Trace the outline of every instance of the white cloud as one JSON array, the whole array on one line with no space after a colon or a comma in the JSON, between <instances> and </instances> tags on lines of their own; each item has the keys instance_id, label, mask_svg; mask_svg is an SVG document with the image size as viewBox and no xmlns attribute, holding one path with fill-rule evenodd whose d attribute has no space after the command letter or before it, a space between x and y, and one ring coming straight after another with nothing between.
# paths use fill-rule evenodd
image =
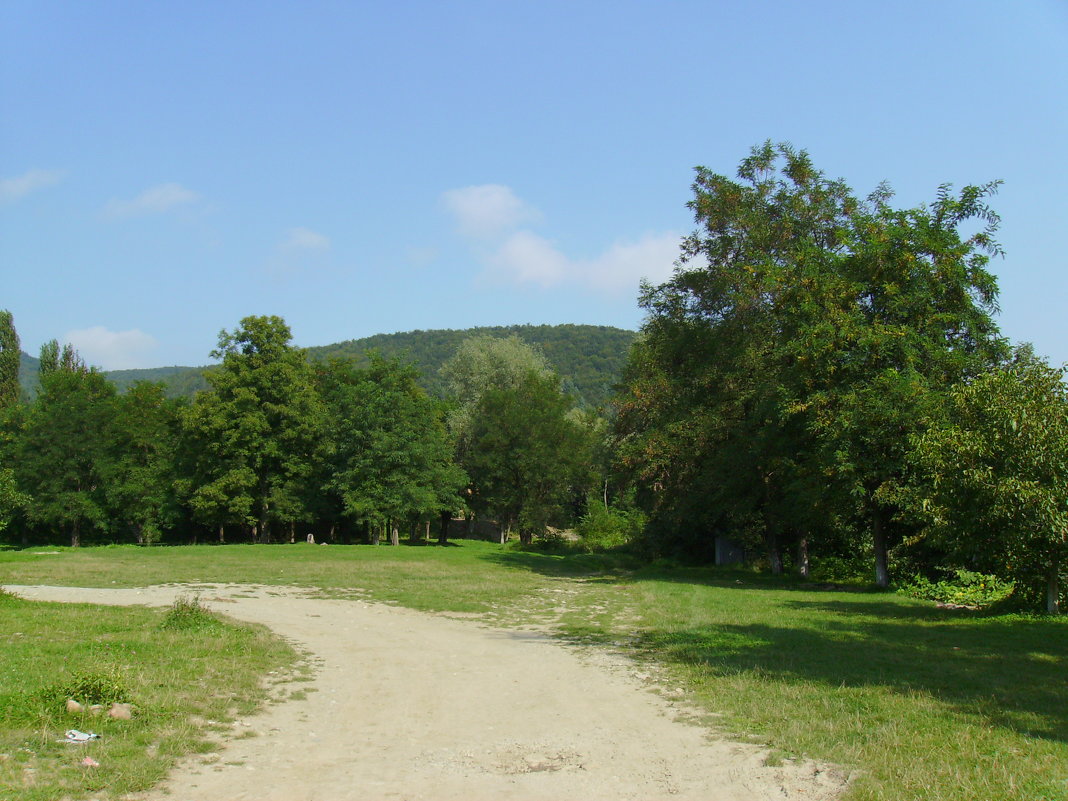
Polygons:
<instances>
[{"instance_id":1,"label":"white cloud","mask_svg":"<svg viewBox=\"0 0 1068 801\"><path fill-rule=\"evenodd\" d=\"M136 329L118 332L111 331L102 326L96 326L85 329L69 331L63 339L74 346L87 364L99 366L107 370L131 369L149 366L146 359L157 346L157 341L150 335Z\"/></svg>"},{"instance_id":2,"label":"white cloud","mask_svg":"<svg viewBox=\"0 0 1068 801\"><path fill-rule=\"evenodd\" d=\"M104 214L109 219L118 219L167 212L177 207L195 202L201 198L199 194L176 183L166 183L149 188L132 200L111 199L105 207Z\"/></svg>"},{"instance_id":3,"label":"white cloud","mask_svg":"<svg viewBox=\"0 0 1068 801\"><path fill-rule=\"evenodd\" d=\"M313 269L320 269L328 263L331 240L326 235L305 227L296 227L287 230L282 240L277 243L266 267L268 271L277 278L288 278L302 271Z\"/></svg>"},{"instance_id":4,"label":"white cloud","mask_svg":"<svg viewBox=\"0 0 1068 801\"><path fill-rule=\"evenodd\" d=\"M455 217L459 229L484 267L487 275L498 280L549 288L561 286L580 286L599 293L610 294L635 293L642 278L659 285L670 277L679 256L680 235L674 232L647 233L635 241L619 241L594 258L582 259L571 258L556 247L550 239L519 225L541 219L540 213L528 205L505 185L488 184L447 191L442 197L445 206Z\"/></svg>"},{"instance_id":5,"label":"white cloud","mask_svg":"<svg viewBox=\"0 0 1068 801\"><path fill-rule=\"evenodd\" d=\"M488 257L487 263L490 270L499 276L513 280L519 283L531 283L546 287L558 285L568 276L570 264L568 258L561 253L546 239L529 231L522 230L512 234L497 251Z\"/></svg>"},{"instance_id":6,"label":"white cloud","mask_svg":"<svg viewBox=\"0 0 1068 801\"><path fill-rule=\"evenodd\" d=\"M679 257L681 236L673 232L657 234L647 234L634 243L617 243L593 260L579 263L579 272L584 282L595 288L610 291L634 291L643 278L654 284L662 283L671 277L675 260Z\"/></svg>"},{"instance_id":7,"label":"white cloud","mask_svg":"<svg viewBox=\"0 0 1068 801\"><path fill-rule=\"evenodd\" d=\"M287 233L287 238L281 243L279 247L286 250L325 250L330 248L330 239L325 235L304 227L291 228Z\"/></svg>"},{"instance_id":8,"label":"white cloud","mask_svg":"<svg viewBox=\"0 0 1068 801\"><path fill-rule=\"evenodd\" d=\"M17 177L0 180L0 202L11 202L40 189L56 184L65 176L62 171L31 169L22 175Z\"/></svg>"},{"instance_id":9,"label":"white cloud","mask_svg":"<svg viewBox=\"0 0 1068 801\"><path fill-rule=\"evenodd\" d=\"M534 222L541 219L540 212L517 197L509 187L497 184L486 184L450 190L442 194L442 202L455 219L459 230L463 235L476 238L492 237L526 222Z\"/></svg>"},{"instance_id":10,"label":"white cloud","mask_svg":"<svg viewBox=\"0 0 1068 801\"><path fill-rule=\"evenodd\" d=\"M549 240L529 231L521 230L511 235L502 246L485 259L488 272L497 277L523 284L534 284L545 288L569 284L578 284L602 293L612 294L635 291L643 277L656 285L671 277L674 261L678 258L680 237L676 233L648 234L633 243L617 243L593 259L571 259L557 249Z\"/></svg>"}]
</instances>

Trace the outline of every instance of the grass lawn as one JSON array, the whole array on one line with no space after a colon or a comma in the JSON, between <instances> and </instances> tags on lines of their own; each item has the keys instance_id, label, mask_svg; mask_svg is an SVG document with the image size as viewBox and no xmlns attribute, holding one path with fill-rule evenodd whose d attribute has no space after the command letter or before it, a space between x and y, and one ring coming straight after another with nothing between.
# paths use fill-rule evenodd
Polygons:
<instances>
[{"instance_id":1,"label":"grass lawn","mask_svg":"<svg viewBox=\"0 0 1068 801\"><path fill-rule=\"evenodd\" d=\"M30 602L0 593L0 797L8 801L46 801L106 794L111 797L150 787L161 779L180 755L211 749L211 736L227 732L233 717L252 713L264 700L262 677L270 671L288 672L298 658L291 648L259 626L235 625L209 615L182 629L164 628L168 610ZM68 713L64 704L69 694L87 702L119 700L137 705L131 720L113 720L102 714ZM100 738L79 746L61 741L68 728L97 733ZM85 692L117 693L117 697L86 697ZM97 765L82 764L87 757Z\"/></svg>"},{"instance_id":2,"label":"grass lawn","mask_svg":"<svg viewBox=\"0 0 1068 801\"><path fill-rule=\"evenodd\" d=\"M660 681L712 715L716 725L739 738L752 737L770 746L778 759L801 755L840 764L855 772L848 799L987 799L1063 801L1068 798L1068 619L981 616L883 593L824 591L739 571L645 568L634 570L609 557L525 553L482 542L462 542L448 547L292 546L205 546L174 548L46 548L0 551L0 583L130 586L170 582L242 582L312 586L337 595L356 594L421 609L478 613L505 625L540 623L578 641L626 650L649 665ZM0 667L0 698L10 691L10 673ZM47 632L50 623L43 621L19 630ZM11 647L22 648L5 635L4 667Z\"/></svg>"}]
</instances>

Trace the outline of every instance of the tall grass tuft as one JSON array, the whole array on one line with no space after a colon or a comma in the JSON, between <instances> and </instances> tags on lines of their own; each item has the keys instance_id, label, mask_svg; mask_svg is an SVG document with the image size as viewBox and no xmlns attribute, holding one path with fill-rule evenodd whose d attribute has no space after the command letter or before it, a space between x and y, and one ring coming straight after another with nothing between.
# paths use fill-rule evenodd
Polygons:
<instances>
[{"instance_id":1,"label":"tall grass tuft","mask_svg":"<svg viewBox=\"0 0 1068 801\"><path fill-rule=\"evenodd\" d=\"M199 596L178 596L168 611L161 625L162 629L177 631L196 631L215 630L220 627L221 622L215 613L203 606L200 602Z\"/></svg>"}]
</instances>

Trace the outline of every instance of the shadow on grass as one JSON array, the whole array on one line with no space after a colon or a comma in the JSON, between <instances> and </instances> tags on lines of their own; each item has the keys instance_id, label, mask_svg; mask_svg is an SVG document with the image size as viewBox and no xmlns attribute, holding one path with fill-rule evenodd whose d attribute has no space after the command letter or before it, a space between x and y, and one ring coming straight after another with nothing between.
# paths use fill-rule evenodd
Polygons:
<instances>
[{"instance_id":1,"label":"shadow on grass","mask_svg":"<svg viewBox=\"0 0 1068 801\"><path fill-rule=\"evenodd\" d=\"M1068 742L1068 619L987 614L939 608L864 586L852 587L813 584L736 569L664 568L645 567L624 572L632 563L606 555L556 555L507 550L482 557L503 566L531 570L545 576L581 578L613 584L659 582L709 588L685 601L694 605L671 613L658 608L654 589L642 631L635 632L629 641L640 652L717 676L748 674L787 683L814 682L833 689L883 688L899 696L925 695L970 718L1036 738ZM617 643L620 635L592 621L569 625L568 634L589 642ZM697 616L719 620L703 625L686 624L698 605L707 607ZM677 593L660 604L666 608L680 602ZM751 604L744 596L755 591Z\"/></svg>"},{"instance_id":2,"label":"shadow on grass","mask_svg":"<svg viewBox=\"0 0 1068 801\"><path fill-rule=\"evenodd\" d=\"M831 621L822 629L761 624L739 625L730 624L641 634L636 644L639 650L656 653L672 661L700 667L716 675L751 673L786 681L815 681L831 687L885 687L898 694L922 693L930 695L962 712L1032 737L1068 741L1068 626L1051 620L977 620L978 625L962 625L960 621L921 624L870 618L871 609L850 620Z\"/></svg>"},{"instance_id":3,"label":"shadow on grass","mask_svg":"<svg viewBox=\"0 0 1068 801\"><path fill-rule=\"evenodd\" d=\"M582 553L562 553L541 552L533 550L501 550L478 555L478 558L503 567L527 570L550 578L591 578L595 580L618 582L621 577L621 572L631 569L637 565L634 557L625 554L603 553L590 554Z\"/></svg>"}]
</instances>

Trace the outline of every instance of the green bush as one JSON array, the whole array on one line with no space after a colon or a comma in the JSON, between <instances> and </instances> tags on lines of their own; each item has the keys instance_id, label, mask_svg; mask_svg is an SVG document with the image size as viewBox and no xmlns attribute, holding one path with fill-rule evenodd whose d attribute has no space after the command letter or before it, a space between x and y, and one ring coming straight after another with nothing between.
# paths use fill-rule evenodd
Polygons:
<instances>
[{"instance_id":1,"label":"green bush","mask_svg":"<svg viewBox=\"0 0 1068 801\"><path fill-rule=\"evenodd\" d=\"M216 615L200 604L199 596L190 597L180 596L174 602L167 614L162 624L162 628L170 630L191 631L214 630L220 626L220 622Z\"/></svg>"},{"instance_id":2,"label":"green bush","mask_svg":"<svg viewBox=\"0 0 1068 801\"><path fill-rule=\"evenodd\" d=\"M944 603L977 608L983 608L1002 602L1014 592L1014 584L993 576L961 569L952 570L953 578L933 582L923 576L917 576L910 582L899 588L900 593L913 597Z\"/></svg>"},{"instance_id":3,"label":"green bush","mask_svg":"<svg viewBox=\"0 0 1068 801\"><path fill-rule=\"evenodd\" d=\"M635 541L641 533L645 525L645 516L639 512L633 512L617 509L607 508L597 499L591 498L587 505L587 511L575 529L582 549L588 552L602 551L627 545Z\"/></svg>"},{"instance_id":4,"label":"green bush","mask_svg":"<svg viewBox=\"0 0 1068 801\"><path fill-rule=\"evenodd\" d=\"M52 718L64 712L67 699L72 699L86 706L97 704L107 706L113 703L130 702L131 696L125 682L114 668L105 668L92 671L77 671L63 681L46 686L28 695L24 695L21 702L13 698L7 717L17 719L37 715L46 719Z\"/></svg>"}]
</instances>

